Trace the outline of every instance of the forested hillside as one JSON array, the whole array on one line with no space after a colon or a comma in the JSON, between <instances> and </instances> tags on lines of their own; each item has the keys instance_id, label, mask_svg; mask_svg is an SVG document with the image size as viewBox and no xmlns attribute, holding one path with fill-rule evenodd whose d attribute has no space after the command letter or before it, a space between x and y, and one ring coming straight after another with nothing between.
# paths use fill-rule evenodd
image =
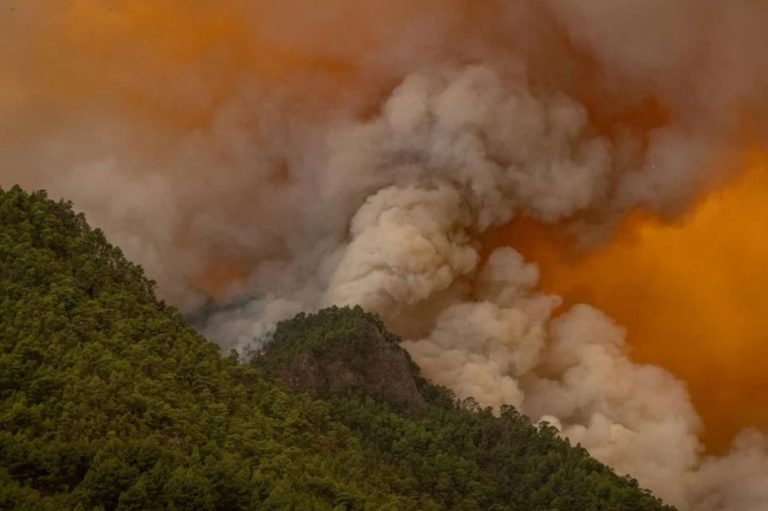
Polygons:
<instances>
[{"instance_id":1,"label":"forested hillside","mask_svg":"<svg viewBox=\"0 0 768 511\"><path fill-rule=\"evenodd\" d=\"M217 346L199 336L176 311L155 299L152 283L67 204L50 201L40 192L30 195L17 188L0 192L0 510L305 510L514 510L518 511L671 510L630 480L616 475L581 449L559 439L550 426L537 427L508 407L498 417L470 402L456 403L448 391L428 384L378 319L358 309L331 309L281 323L263 358L245 365L234 356L222 357ZM311 385L294 386L301 368L312 368ZM395 367L392 386L382 370ZM340 364L331 371L324 365L332 357ZM405 401L396 398L405 391L414 393Z\"/></svg>"}]
</instances>

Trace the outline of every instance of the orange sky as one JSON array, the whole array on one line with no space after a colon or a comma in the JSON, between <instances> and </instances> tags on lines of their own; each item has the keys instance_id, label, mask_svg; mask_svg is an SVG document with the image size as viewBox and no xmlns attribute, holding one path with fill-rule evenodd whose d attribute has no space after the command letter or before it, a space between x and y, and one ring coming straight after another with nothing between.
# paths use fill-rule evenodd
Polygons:
<instances>
[{"instance_id":1,"label":"orange sky","mask_svg":"<svg viewBox=\"0 0 768 511\"><path fill-rule=\"evenodd\" d=\"M568 303L585 302L600 308L626 327L634 360L662 365L687 382L706 427L704 438L711 447L723 447L737 431L749 425L768 428L768 410L758 404L768 392L768 188L768 167L756 162L752 168L736 178L728 187L711 193L687 216L673 225L648 216L636 213L623 221L615 239L605 246L585 254L574 254L562 237L527 220L521 220L492 236L522 250L526 257L541 264L543 290L563 295Z\"/></svg>"}]
</instances>

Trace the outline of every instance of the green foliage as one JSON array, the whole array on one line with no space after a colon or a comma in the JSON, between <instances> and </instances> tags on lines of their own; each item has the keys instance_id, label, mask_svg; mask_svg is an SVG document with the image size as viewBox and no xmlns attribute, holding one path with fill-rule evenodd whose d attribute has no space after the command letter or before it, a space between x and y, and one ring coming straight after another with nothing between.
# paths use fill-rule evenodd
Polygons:
<instances>
[{"instance_id":1,"label":"green foliage","mask_svg":"<svg viewBox=\"0 0 768 511\"><path fill-rule=\"evenodd\" d=\"M261 355L254 359L254 364L268 374L305 351L323 352L333 348L337 343L355 342L355 353L364 356L370 345L368 339L372 331L383 334L384 339L392 344L399 344L397 337L387 331L381 319L376 315L366 312L359 306L342 308L333 306L309 315L301 313L291 319L279 323L267 347ZM418 368L414 367L414 374L418 373Z\"/></svg>"},{"instance_id":2,"label":"green foliage","mask_svg":"<svg viewBox=\"0 0 768 511\"><path fill-rule=\"evenodd\" d=\"M155 299L152 283L80 215L73 214L70 204L52 202L41 192L30 195L16 188L0 192L0 510L306 510L614 510L637 511L671 509L589 457L583 449L570 447L547 428L536 428L510 408L497 417L471 403L455 404L447 391L424 383L421 389L430 405L419 414L405 414L392 405L361 395L333 396L323 400L292 394L266 379L259 369L219 355L218 347L197 335L176 311ZM301 316L280 326L278 336L297 341L270 349L270 356L289 357L298 350L314 349L350 330L372 325L384 331L379 321L358 309L334 309L315 316Z\"/></svg>"}]
</instances>

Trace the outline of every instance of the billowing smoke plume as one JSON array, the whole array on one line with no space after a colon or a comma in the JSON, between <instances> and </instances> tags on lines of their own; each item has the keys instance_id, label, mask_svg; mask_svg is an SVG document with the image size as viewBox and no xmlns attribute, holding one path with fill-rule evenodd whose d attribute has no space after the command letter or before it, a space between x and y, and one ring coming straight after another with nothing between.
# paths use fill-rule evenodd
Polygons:
<instances>
[{"instance_id":1,"label":"billowing smoke plume","mask_svg":"<svg viewBox=\"0 0 768 511\"><path fill-rule=\"evenodd\" d=\"M201 328L225 348L255 349L278 320L329 304L359 304L381 314L431 379L490 406L511 403L536 420L546 420L622 473L629 472L673 504L696 511L749 511L768 508L768 440L758 432L743 433L725 458L702 457L699 421L683 384L661 368L631 362L621 327L587 304L560 311L560 299L537 292L538 269L509 247L483 248L479 236L522 215L565 228L584 241L610 236L610 227L631 209L642 208L670 216L682 213L704 190L722 181L723 161L736 161L747 147L763 139L768 101L768 4L757 0L703 0L393 1L385 3L346 0L269 2L164 0L99 2L86 0L54 8L42 0L3 1L0 22L0 85L0 184L43 187L76 203L158 281L162 295L201 321Z\"/></svg>"}]
</instances>

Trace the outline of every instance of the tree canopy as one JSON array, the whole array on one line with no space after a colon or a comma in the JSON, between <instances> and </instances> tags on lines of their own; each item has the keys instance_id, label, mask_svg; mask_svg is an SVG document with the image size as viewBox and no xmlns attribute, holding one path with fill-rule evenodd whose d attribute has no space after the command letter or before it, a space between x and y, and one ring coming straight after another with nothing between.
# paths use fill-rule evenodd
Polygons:
<instances>
[{"instance_id":1,"label":"tree canopy","mask_svg":"<svg viewBox=\"0 0 768 511\"><path fill-rule=\"evenodd\" d=\"M497 416L471 401L457 402L447 390L429 384L411 368L426 406L414 410L359 389L320 393L292 391L273 378L273 369L305 349L320 350L349 335L361 340L360 353L365 354L365 336L376 330L390 343L398 343L377 318L358 309L331 309L315 315L302 315L280 325L267 357L261 363L243 364L233 355L221 356L218 346L197 334L177 311L155 298L152 282L67 203L50 201L44 192L29 194L16 187L0 193L0 510L345 510L390 510L631 511L672 510L628 478L616 475L581 448L559 438L552 426L535 426L509 406Z\"/></svg>"}]
</instances>

